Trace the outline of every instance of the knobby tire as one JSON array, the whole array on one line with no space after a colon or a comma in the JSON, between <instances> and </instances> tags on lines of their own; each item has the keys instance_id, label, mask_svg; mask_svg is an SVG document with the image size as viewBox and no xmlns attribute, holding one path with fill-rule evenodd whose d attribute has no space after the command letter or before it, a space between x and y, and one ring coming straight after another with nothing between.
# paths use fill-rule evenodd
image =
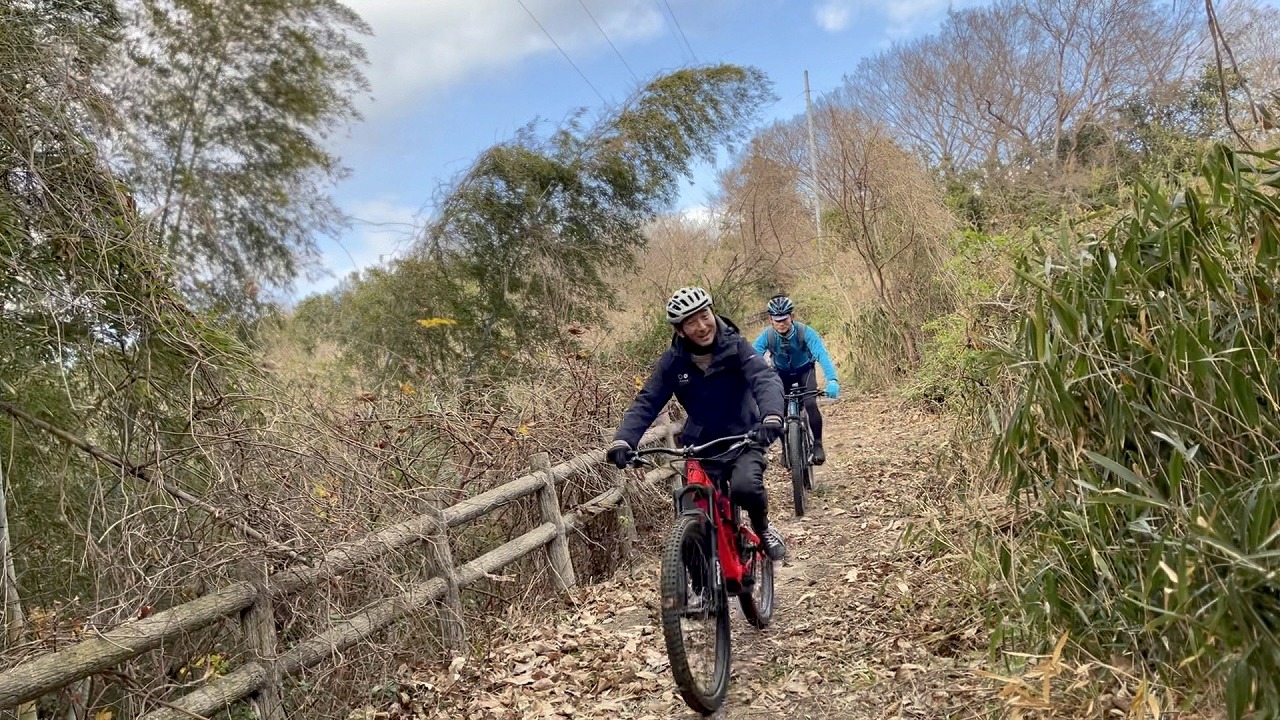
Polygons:
<instances>
[{"instance_id":1,"label":"knobby tire","mask_svg":"<svg viewBox=\"0 0 1280 720\"><path fill-rule=\"evenodd\" d=\"M705 518L692 515L681 515L670 532L663 551L660 576L661 614L663 633L672 674L683 698L690 708L704 715L713 714L723 703L727 694L730 675L730 620L727 599L722 588L718 597L704 597L704 602L714 607L716 628L714 673L710 688L701 688L693 676L685 646L681 620L686 608L687 575L682 550L688 543L695 543L706 549L706 562L714 569L714 549L710 537L710 524Z\"/></svg>"},{"instance_id":2,"label":"knobby tire","mask_svg":"<svg viewBox=\"0 0 1280 720\"><path fill-rule=\"evenodd\" d=\"M809 453L804 443L805 439L805 429L802 422L792 422L787 431L787 441L790 447L790 467L792 478L794 509L796 517L803 517L805 513L806 493L806 477L809 466Z\"/></svg>"}]
</instances>

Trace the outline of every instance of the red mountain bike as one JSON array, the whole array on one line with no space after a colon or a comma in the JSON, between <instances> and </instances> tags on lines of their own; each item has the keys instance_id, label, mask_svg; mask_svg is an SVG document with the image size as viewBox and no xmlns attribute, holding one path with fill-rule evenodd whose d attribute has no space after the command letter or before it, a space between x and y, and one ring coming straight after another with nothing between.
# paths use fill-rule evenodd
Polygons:
<instances>
[{"instance_id":1,"label":"red mountain bike","mask_svg":"<svg viewBox=\"0 0 1280 720\"><path fill-rule=\"evenodd\" d=\"M667 539L662 556L660 582L662 627L672 674L687 705L703 715L712 715L723 703L728 690L730 671L730 595L736 595L746 620L761 630L771 621L774 599L773 563L766 554L761 540L746 522L740 521L740 509L730 501L727 489L712 481L699 462L729 456L751 445L750 435L737 435L686 448L655 447L636 451L633 465L656 464L644 456L663 453L677 458L671 466L686 480L673 494L677 519ZM712 638L706 647L685 638L685 623L710 627ZM728 443L728 447L713 456L703 455L712 447ZM680 459L685 461L683 471L677 466Z\"/></svg>"}]
</instances>

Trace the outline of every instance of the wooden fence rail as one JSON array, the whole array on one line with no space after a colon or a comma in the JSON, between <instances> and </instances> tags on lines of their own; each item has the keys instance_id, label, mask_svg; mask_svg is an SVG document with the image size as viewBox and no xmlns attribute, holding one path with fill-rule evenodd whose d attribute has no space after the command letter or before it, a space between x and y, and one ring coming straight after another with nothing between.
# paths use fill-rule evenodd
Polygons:
<instances>
[{"instance_id":1,"label":"wooden fence rail","mask_svg":"<svg viewBox=\"0 0 1280 720\"><path fill-rule=\"evenodd\" d=\"M209 594L142 619L130 621L67 648L35 657L0 674L0 709L8 709L130 660L173 639L230 617L236 619L243 628L251 658L232 671L142 717L146 720L189 720L216 712L250 698L262 720L282 720L285 716L279 692L279 679L318 663L405 616L438 603L442 638L449 651L461 652L465 642L461 614L460 590L537 550L546 548L556 589L563 592L577 581L570 557L567 533L583 524L587 518L606 511L619 512L623 552L629 554L635 539L634 521L626 501L625 474L615 473L613 487L567 513L561 513L556 484L602 463L606 452L599 448L552 466L545 452L531 458L531 473L443 509L436 507L428 512L329 551L313 566L282 571L255 581L238 581ZM436 577L407 587L401 594L388 598L281 652L272 610L274 600L310 587L419 542L430 545L430 570ZM537 492L542 523L527 533L456 567L448 541L448 529L470 522L519 499ZM682 420L653 427L642 439L642 445L673 442ZM643 484L650 486L675 474L669 467L646 472Z\"/></svg>"}]
</instances>

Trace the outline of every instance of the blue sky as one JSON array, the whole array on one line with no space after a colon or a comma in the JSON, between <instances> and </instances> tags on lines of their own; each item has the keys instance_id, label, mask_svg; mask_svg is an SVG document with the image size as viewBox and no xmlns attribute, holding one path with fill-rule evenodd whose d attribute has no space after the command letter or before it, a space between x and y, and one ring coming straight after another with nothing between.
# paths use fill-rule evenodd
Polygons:
<instances>
[{"instance_id":1,"label":"blue sky","mask_svg":"<svg viewBox=\"0 0 1280 720\"><path fill-rule=\"evenodd\" d=\"M804 112L803 73L807 69L814 97L839 86L861 57L876 53L894 40L936 30L949 6L977 4L978 0L557 0L347 0L372 27L374 35L366 39L372 95L359 103L365 119L333 144L352 174L335 189L336 202L357 221L337 242L322 240L323 263L330 276L296 282L293 299L330 288L351 271L388 259L409 245L415 223L430 215L430 202L440 183L463 171L482 149L506 139L535 117L555 122L581 106L592 112L625 99L643 80L687 64L728 62L759 67L771 78L778 101L761 112L765 122ZM682 194L678 210L701 206L715 189L715 168L702 167ZM553 45L552 39L566 52L578 70Z\"/></svg>"}]
</instances>

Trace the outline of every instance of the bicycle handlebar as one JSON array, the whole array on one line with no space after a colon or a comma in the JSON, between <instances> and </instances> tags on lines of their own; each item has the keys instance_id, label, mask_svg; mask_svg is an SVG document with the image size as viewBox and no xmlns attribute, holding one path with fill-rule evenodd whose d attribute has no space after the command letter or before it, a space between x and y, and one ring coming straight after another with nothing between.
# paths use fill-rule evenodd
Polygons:
<instances>
[{"instance_id":1,"label":"bicycle handlebar","mask_svg":"<svg viewBox=\"0 0 1280 720\"><path fill-rule=\"evenodd\" d=\"M638 463L648 455L661 454L671 455L683 459L705 459L701 455L711 447L727 442L732 443L729 447L715 455L723 455L751 444L752 434L741 434L716 439L700 445L680 448L661 446L641 449L633 451L633 463Z\"/></svg>"},{"instance_id":2,"label":"bicycle handlebar","mask_svg":"<svg viewBox=\"0 0 1280 720\"><path fill-rule=\"evenodd\" d=\"M811 395L818 395L825 394L825 390L818 390L800 390L788 392L784 394L784 398L789 399L798 399L810 396Z\"/></svg>"}]
</instances>

